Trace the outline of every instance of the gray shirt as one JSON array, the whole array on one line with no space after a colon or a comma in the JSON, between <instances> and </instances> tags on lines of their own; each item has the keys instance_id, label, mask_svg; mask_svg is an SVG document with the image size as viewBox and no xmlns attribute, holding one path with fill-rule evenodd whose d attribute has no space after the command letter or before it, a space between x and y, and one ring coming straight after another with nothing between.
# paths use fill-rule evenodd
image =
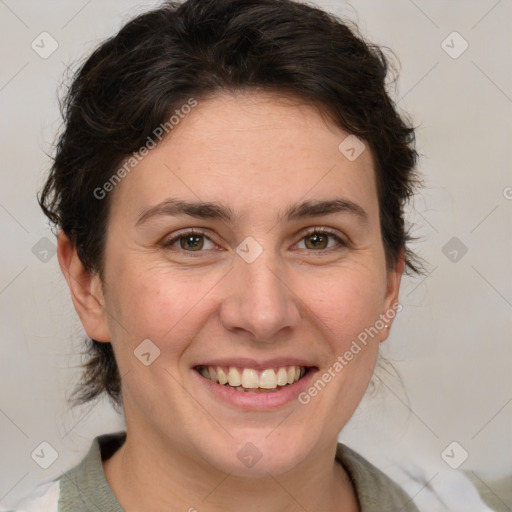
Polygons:
<instances>
[{"instance_id":1,"label":"gray shirt","mask_svg":"<svg viewBox=\"0 0 512 512\"><path fill-rule=\"evenodd\" d=\"M52 483L44 495L33 501L26 510L39 510L43 512L124 512L107 482L101 461L110 457L125 441L126 434L122 432L97 437L93 442L88 454L78 465L62 475L57 481ZM337 444L336 458L342 464L353 483L359 502L361 512L419 512L411 499L396 483L358 454L343 444ZM23 508L17 512L24 512Z\"/></svg>"}]
</instances>

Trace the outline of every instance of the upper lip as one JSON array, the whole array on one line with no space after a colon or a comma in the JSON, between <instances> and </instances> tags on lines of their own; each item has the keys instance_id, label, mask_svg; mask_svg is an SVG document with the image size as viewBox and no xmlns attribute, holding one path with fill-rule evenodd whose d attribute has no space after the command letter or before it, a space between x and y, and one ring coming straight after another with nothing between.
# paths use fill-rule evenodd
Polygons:
<instances>
[{"instance_id":1,"label":"upper lip","mask_svg":"<svg viewBox=\"0 0 512 512\"><path fill-rule=\"evenodd\" d=\"M222 358L212 359L193 365L193 367L202 366L217 366L226 367L249 368L261 371L267 369L288 366L311 367L315 366L308 360L292 357L278 357L264 360L257 360L250 358Z\"/></svg>"}]
</instances>

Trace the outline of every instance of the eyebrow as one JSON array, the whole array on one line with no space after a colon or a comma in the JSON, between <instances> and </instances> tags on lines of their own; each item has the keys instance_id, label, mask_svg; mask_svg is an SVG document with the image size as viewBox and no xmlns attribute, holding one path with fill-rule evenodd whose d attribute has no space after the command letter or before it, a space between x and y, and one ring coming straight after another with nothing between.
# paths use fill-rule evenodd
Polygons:
<instances>
[{"instance_id":1,"label":"eyebrow","mask_svg":"<svg viewBox=\"0 0 512 512\"><path fill-rule=\"evenodd\" d=\"M156 217L185 215L202 219L216 219L231 223L235 216L234 211L230 208L218 203L198 201L186 201L179 199L169 198L156 205L145 210L139 215L136 221L136 227ZM291 206L278 216L278 222L296 220L309 217L317 217L337 213L350 214L366 224L370 221L365 210L358 204L346 199L338 198L329 200L308 200Z\"/></svg>"}]
</instances>

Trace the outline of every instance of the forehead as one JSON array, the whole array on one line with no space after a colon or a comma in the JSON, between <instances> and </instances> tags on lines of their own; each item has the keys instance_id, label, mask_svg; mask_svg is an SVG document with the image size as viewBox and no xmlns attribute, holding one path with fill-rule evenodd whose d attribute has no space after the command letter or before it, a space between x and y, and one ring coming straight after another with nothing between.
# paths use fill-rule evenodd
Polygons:
<instances>
[{"instance_id":1,"label":"forehead","mask_svg":"<svg viewBox=\"0 0 512 512\"><path fill-rule=\"evenodd\" d=\"M222 202L241 217L254 219L268 215L280 213L289 205L301 200L341 197L363 205L370 217L378 213L378 207L372 157L368 147L352 162L340 151L339 146L349 135L323 117L316 108L270 94L269 93L224 93L202 101L198 99L197 106L181 118L168 137L148 153L118 185L113 203L113 213L120 208L135 219L144 209L172 197L198 201Z\"/></svg>"}]
</instances>

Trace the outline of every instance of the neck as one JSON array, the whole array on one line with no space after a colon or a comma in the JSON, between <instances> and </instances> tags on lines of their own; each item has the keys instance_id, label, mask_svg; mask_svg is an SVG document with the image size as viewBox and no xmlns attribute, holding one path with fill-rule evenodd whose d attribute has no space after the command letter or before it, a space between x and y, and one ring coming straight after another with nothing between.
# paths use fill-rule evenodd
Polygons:
<instances>
[{"instance_id":1,"label":"neck","mask_svg":"<svg viewBox=\"0 0 512 512\"><path fill-rule=\"evenodd\" d=\"M227 510L243 510L247 512L295 512L314 509L332 512L355 512L359 510L355 493L349 478L341 464L334 459L334 447L317 454L306 464L302 464L284 474L262 478L243 477L221 472L215 468L208 466L200 459L195 463L188 454L170 450L168 446L160 446L158 442L148 442L149 437L128 435L125 443L112 457L103 463L106 478L116 497L126 512L142 510L149 512L166 509L194 512L219 512Z\"/></svg>"}]
</instances>

